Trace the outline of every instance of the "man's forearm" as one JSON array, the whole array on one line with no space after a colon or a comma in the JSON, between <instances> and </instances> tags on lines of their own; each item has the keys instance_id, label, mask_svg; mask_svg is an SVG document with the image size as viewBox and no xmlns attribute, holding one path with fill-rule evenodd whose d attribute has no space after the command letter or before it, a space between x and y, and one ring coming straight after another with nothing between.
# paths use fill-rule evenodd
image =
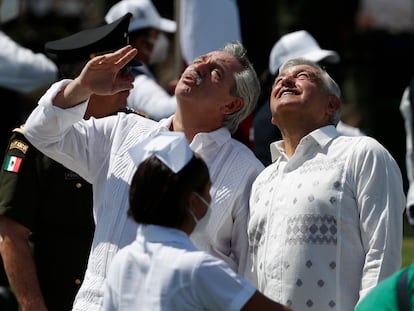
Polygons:
<instances>
[{"instance_id":1,"label":"man's forearm","mask_svg":"<svg viewBox=\"0 0 414 311\"><path fill-rule=\"evenodd\" d=\"M6 228L7 232L4 232L4 221L0 224L2 232L0 243L0 252L2 256L4 267L10 284L23 311L30 311L34 310L41 311L47 311L43 297L39 285L36 269L28 239L28 235L24 234L21 234L21 228L16 227L12 228L13 224L8 223ZM19 226L21 225L15 224L15 226Z\"/></svg>"},{"instance_id":2,"label":"man's forearm","mask_svg":"<svg viewBox=\"0 0 414 311\"><path fill-rule=\"evenodd\" d=\"M57 93L55 98L53 100L53 105L63 109L70 108L75 106L87 100L92 93L92 92L85 88L81 86L78 79L75 79L65 86L61 91Z\"/></svg>"}]
</instances>

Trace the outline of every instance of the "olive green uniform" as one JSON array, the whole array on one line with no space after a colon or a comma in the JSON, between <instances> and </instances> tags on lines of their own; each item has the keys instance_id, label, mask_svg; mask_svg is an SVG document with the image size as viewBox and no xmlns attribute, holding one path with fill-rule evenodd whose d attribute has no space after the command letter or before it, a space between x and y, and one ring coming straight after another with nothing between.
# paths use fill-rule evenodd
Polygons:
<instances>
[{"instance_id":1,"label":"olive green uniform","mask_svg":"<svg viewBox=\"0 0 414 311\"><path fill-rule=\"evenodd\" d=\"M0 214L7 216L30 229L34 255L40 286L49 311L61 311L70 310L75 296L82 281L92 240L94 229L94 225L92 213L92 186L76 174L43 154L33 147L25 138L21 128L14 130L7 147L0 174Z\"/></svg>"}]
</instances>

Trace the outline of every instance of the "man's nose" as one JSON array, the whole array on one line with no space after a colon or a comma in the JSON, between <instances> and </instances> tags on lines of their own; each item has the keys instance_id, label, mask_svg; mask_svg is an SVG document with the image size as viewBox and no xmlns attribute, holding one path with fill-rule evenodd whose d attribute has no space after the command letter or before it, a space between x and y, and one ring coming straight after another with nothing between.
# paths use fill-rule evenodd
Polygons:
<instances>
[{"instance_id":1,"label":"man's nose","mask_svg":"<svg viewBox=\"0 0 414 311\"><path fill-rule=\"evenodd\" d=\"M284 76L283 76L281 80L281 84L285 86L287 85L289 86L294 85L295 81L295 79L293 75L286 75Z\"/></svg>"},{"instance_id":2,"label":"man's nose","mask_svg":"<svg viewBox=\"0 0 414 311\"><path fill-rule=\"evenodd\" d=\"M194 65L193 69L199 73L200 74L206 71L207 65L208 65L206 61L205 63L204 61L202 62L198 62L195 64Z\"/></svg>"}]
</instances>

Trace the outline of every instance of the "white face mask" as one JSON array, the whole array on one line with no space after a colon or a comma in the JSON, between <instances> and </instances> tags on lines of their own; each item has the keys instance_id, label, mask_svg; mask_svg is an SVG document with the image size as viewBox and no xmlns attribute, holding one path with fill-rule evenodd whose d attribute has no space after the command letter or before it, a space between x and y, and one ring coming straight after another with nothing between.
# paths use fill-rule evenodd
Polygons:
<instances>
[{"instance_id":1,"label":"white face mask","mask_svg":"<svg viewBox=\"0 0 414 311\"><path fill-rule=\"evenodd\" d=\"M150 65L158 64L164 62L166 59L168 55L169 49L169 41L167 37L164 33L160 32L156 40L152 51L150 55L149 62Z\"/></svg>"},{"instance_id":2,"label":"white face mask","mask_svg":"<svg viewBox=\"0 0 414 311\"><path fill-rule=\"evenodd\" d=\"M203 233L205 230L211 215L211 210L210 205L202 196L195 192L193 192L194 196L195 194L207 208L205 215L200 219L197 219L197 218L194 213L190 208L189 211L193 218L196 224L195 228L194 228L193 232Z\"/></svg>"}]
</instances>

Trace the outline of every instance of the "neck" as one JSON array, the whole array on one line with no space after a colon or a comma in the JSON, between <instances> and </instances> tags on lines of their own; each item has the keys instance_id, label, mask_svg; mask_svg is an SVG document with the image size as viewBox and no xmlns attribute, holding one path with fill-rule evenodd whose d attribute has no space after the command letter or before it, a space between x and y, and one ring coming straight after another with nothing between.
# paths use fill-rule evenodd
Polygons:
<instances>
[{"instance_id":1,"label":"neck","mask_svg":"<svg viewBox=\"0 0 414 311\"><path fill-rule=\"evenodd\" d=\"M218 125L212 126L210 120L206 118L202 120L195 118L194 115L185 117L183 115L178 109L174 115L170 129L172 131L179 131L184 133L190 143L196 134L204 132L204 133L213 131L221 127Z\"/></svg>"},{"instance_id":2,"label":"neck","mask_svg":"<svg viewBox=\"0 0 414 311\"><path fill-rule=\"evenodd\" d=\"M187 126L183 123L181 118L176 113L173 118L170 127L170 131L175 131L184 133L189 143L193 140L194 136L199 132L198 128L189 126Z\"/></svg>"}]
</instances>

